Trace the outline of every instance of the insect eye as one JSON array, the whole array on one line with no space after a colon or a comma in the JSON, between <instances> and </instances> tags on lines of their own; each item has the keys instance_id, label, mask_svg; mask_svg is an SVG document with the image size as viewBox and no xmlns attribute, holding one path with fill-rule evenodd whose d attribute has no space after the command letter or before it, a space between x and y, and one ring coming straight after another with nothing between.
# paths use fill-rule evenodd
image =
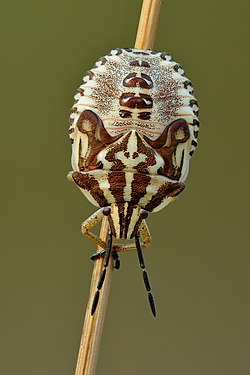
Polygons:
<instances>
[{"instance_id":1,"label":"insect eye","mask_svg":"<svg viewBox=\"0 0 250 375\"><path fill-rule=\"evenodd\" d=\"M109 216L111 212L111 207L108 206L103 208L103 213L105 216Z\"/></svg>"},{"instance_id":2,"label":"insect eye","mask_svg":"<svg viewBox=\"0 0 250 375\"><path fill-rule=\"evenodd\" d=\"M148 211L147 211L143 209L141 209L140 214L141 219L146 219L148 216Z\"/></svg>"}]
</instances>

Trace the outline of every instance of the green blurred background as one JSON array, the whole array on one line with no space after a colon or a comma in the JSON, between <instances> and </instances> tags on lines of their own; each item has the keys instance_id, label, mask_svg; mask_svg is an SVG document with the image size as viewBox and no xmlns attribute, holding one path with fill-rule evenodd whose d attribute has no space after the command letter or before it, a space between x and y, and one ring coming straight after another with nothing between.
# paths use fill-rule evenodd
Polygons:
<instances>
[{"instance_id":1,"label":"green blurred background","mask_svg":"<svg viewBox=\"0 0 250 375\"><path fill-rule=\"evenodd\" d=\"M249 262L249 110L249 1L215 0L168 1L163 3L155 49L167 51L183 65L188 76L193 82L200 105L201 129L198 148L193 157L186 189L175 204L150 217L148 221L154 241L145 254L158 312L156 320L150 315L136 253L122 254L122 269L114 274L105 324L97 375L148 375L157 374L186 375L250 375L249 345L250 341ZM89 256L96 248L80 233L80 225L95 209L66 178L70 165L71 150L67 134L69 112L75 92L85 71L89 69L97 59L115 47L133 47L141 6L140 0L116 1L14 0L2 3L1 12L1 112L2 210L1 280L1 351L0 375L70 375L74 373L92 269Z\"/></svg>"}]
</instances>

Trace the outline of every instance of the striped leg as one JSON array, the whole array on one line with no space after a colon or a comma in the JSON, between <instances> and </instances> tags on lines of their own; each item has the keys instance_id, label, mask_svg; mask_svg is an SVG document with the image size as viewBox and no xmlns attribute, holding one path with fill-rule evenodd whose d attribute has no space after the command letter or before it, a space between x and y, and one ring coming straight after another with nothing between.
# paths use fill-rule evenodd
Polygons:
<instances>
[{"instance_id":1,"label":"striped leg","mask_svg":"<svg viewBox=\"0 0 250 375\"><path fill-rule=\"evenodd\" d=\"M148 298L151 310L153 315L156 316L156 309L153 296L151 292L151 288L148 276L146 269L141 247L140 240L140 235L138 234L137 233L135 243L136 241L136 247L139 261L142 272L143 278L147 293L148 293Z\"/></svg>"},{"instance_id":2,"label":"striped leg","mask_svg":"<svg viewBox=\"0 0 250 375\"><path fill-rule=\"evenodd\" d=\"M81 230L83 234L84 235L99 246L104 249L106 248L106 243L102 240L96 235L89 231L92 227L99 223L103 218L104 214L103 213L103 208L101 208L93 214L86 220L82 223Z\"/></svg>"}]
</instances>

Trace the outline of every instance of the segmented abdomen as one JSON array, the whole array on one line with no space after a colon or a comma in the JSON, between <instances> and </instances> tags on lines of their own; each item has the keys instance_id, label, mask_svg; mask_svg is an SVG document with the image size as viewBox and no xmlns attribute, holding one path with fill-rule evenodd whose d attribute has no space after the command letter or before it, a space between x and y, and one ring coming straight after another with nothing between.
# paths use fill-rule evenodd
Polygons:
<instances>
[{"instance_id":1,"label":"segmented abdomen","mask_svg":"<svg viewBox=\"0 0 250 375\"><path fill-rule=\"evenodd\" d=\"M94 111L102 120L107 131L112 136L134 130L152 140L157 139L167 126L179 118L186 120L189 126L191 139L189 152L191 156L196 145L199 127L198 108L191 82L187 79L181 66L174 61L166 52L144 51L132 49L115 49L105 56L98 60L94 67L84 76L83 81L75 97L75 103L72 109L70 132L73 138L75 127L81 113L87 109Z\"/></svg>"}]
</instances>

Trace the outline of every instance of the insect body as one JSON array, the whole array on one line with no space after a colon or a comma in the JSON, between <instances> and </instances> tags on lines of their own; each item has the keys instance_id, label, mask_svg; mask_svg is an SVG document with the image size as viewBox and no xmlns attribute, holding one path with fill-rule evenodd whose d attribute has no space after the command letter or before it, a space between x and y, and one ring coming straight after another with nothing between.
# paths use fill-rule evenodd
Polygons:
<instances>
[{"instance_id":1,"label":"insect body","mask_svg":"<svg viewBox=\"0 0 250 375\"><path fill-rule=\"evenodd\" d=\"M131 49L114 49L106 56L101 58L90 71L86 74L75 98L75 102L70 116L71 124L69 131L72 144L72 171L68 177L75 182L86 197L100 209L82 224L82 232L90 239L105 249L105 257L103 274L99 281L95 300L93 304L92 313L94 313L110 256L112 254L118 266L117 252L129 250L137 250L150 305L155 316L154 303L141 249L149 245L151 238L145 219L149 213L158 211L173 201L184 188L188 172L189 160L196 146L199 127L197 102L193 95L192 84L186 77L182 68L166 52L146 51ZM107 244L89 230L102 219L104 214L108 217L110 229ZM135 244L115 244L112 248L112 238L121 239L135 239Z\"/></svg>"}]
</instances>

